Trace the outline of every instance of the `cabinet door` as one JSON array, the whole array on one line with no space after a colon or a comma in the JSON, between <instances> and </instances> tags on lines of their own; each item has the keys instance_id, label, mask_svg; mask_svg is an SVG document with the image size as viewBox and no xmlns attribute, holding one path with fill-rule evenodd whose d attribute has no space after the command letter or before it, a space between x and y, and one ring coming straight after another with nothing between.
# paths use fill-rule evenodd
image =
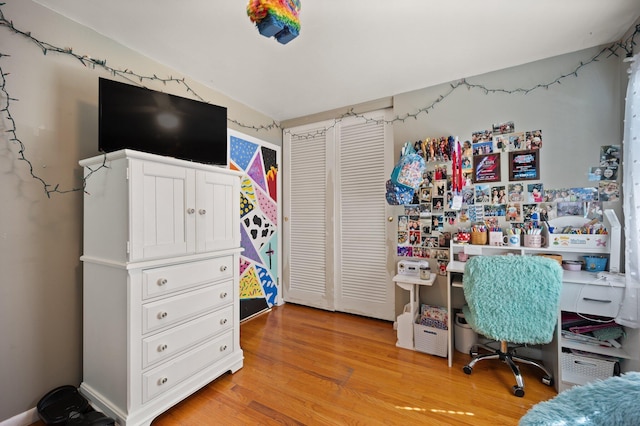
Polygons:
<instances>
[{"instance_id":1,"label":"cabinet door","mask_svg":"<svg viewBox=\"0 0 640 426\"><path fill-rule=\"evenodd\" d=\"M195 252L195 211L194 170L183 167L138 160L130 160L130 169L131 207L130 261L190 254Z\"/></svg>"},{"instance_id":2,"label":"cabinet door","mask_svg":"<svg viewBox=\"0 0 640 426\"><path fill-rule=\"evenodd\" d=\"M239 227L240 184L239 177L220 173L201 171L197 171L196 178L196 248L198 252L210 251L238 247L240 244Z\"/></svg>"}]
</instances>

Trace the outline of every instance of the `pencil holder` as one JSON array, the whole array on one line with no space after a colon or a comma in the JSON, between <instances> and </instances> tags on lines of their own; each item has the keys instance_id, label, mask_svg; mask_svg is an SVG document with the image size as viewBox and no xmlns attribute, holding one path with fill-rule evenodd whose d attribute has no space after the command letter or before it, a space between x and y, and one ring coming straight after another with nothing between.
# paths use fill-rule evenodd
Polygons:
<instances>
[{"instance_id":1,"label":"pencil holder","mask_svg":"<svg viewBox=\"0 0 640 426\"><path fill-rule=\"evenodd\" d=\"M486 245L487 243L487 233L485 232L473 232L472 230L471 235L471 244L478 245Z\"/></svg>"}]
</instances>

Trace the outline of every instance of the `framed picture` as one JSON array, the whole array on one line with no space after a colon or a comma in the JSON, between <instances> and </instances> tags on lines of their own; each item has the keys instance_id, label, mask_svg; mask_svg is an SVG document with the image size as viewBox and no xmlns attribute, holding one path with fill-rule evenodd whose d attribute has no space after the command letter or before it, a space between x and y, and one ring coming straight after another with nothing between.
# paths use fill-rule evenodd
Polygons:
<instances>
[{"instance_id":1,"label":"framed picture","mask_svg":"<svg viewBox=\"0 0 640 426\"><path fill-rule=\"evenodd\" d=\"M499 182L501 178L500 153L489 153L491 154L479 155L474 156L474 160L473 179L474 183L495 182Z\"/></svg>"},{"instance_id":2,"label":"framed picture","mask_svg":"<svg viewBox=\"0 0 640 426\"><path fill-rule=\"evenodd\" d=\"M524 180L540 180L539 163L539 150L529 150L527 151L521 151L509 152L509 181Z\"/></svg>"}]
</instances>

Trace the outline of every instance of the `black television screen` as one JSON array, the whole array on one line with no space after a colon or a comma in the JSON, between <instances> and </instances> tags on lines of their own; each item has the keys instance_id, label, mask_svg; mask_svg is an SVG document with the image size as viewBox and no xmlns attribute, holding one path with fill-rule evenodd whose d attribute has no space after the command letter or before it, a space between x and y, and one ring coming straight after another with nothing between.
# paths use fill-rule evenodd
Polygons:
<instances>
[{"instance_id":1,"label":"black television screen","mask_svg":"<svg viewBox=\"0 0 640 426\"><path fill-rule=\"evenodd\" d=\"M106 79L99 78L99 149L103 152L110 152L122 149L130 149L208 164L227 165L227 109L223 107Z\"/></svg>"}]
</instances>

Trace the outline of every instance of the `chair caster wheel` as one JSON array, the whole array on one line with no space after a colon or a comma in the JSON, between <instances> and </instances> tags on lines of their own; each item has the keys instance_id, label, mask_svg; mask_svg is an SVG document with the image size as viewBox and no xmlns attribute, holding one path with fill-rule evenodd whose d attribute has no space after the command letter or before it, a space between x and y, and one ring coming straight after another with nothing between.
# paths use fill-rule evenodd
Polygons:
<instances>
[{"instance_id":1,"label":"chair caster wheel","mask_svg":"<svg viewBox=\"0 0 640 426\"><path fill-rule=\"evenodd\" d=\"M516 385L514 385L513 388L513 392L516 397L523 397L525 393L523 388L520 387Z\"/></svg>"},{"instance_id":2,"label":"chair caster wheel","mask_svg":"<svg viewBox=\"0 0 640 426\"><path fill-rule=\"evenodd\" d=\"M463 372L468 375L470 375L472 372L472 367L470 367L467 365L463 367Z\"/></svg>"},{"instance_id":3,"label":"chair caster wheel","mask_svg":"<svg viewBox=\"0 0 640 426\"><path fill-rule=\"evenodd\" d=\"M554 382L553 383L553 378L549 376L544 376L542 379L542 383L548 386L552 386Z\"/></svg>"}]
</instances>

